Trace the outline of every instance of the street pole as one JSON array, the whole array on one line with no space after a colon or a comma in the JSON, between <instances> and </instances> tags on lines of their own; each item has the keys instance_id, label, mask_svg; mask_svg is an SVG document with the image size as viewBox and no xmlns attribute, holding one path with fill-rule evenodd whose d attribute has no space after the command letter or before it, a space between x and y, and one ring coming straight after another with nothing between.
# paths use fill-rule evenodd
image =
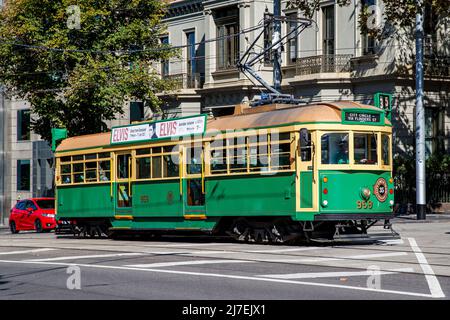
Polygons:
<instances>
[{"instance_id":1,"label":"street pole","mask_svg":"<svg viewBox=\"0 0 450 320\"><path fill-rule=\"evenodd\" d=\"M273 48L273 88L280 92L281 90L281 82L282 78L281 69L281 44L279 44ZM274 9L273 13L274 17L273 25L274 23L273 32L273 43L277 41L281 38L281 22L280 18L281 14L281 0L274 0Z\"/></svg>"},{"instance_id":2,"label":"street pole","mask_svg":"<svg viewBox=\"0 0 450 320\"><path fill-rule=\"evenodd\" d=\"M417 220L426 220L426 187L425 182L426 178L425 173L425 119L423 101L424 94L423 67L423 0L416 0L416 6L417 10L416 17L416 93L416 110L415 114L416 128L415 137L416 135L416 208Z\"/></svg>"}]
</instances>

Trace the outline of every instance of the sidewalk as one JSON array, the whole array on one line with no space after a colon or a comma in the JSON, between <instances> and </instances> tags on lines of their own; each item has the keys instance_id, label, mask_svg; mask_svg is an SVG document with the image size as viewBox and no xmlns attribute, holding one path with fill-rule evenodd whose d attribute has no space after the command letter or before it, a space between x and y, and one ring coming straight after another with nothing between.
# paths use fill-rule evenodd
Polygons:
<instances>
[{"instance_id":1,"label":"sidewalk","mask_svg":"<svg viewBox=\"0 0 450 320\"><path fill-rule=\"evenodd\" d=\"M440 213L436 214L435 213L431 214L427 214L425 220L417 220L417 214L402 215L394 216L396 217L392 219L392 222L397 223L421 223L442 222L450 222L450 213Z\"/></svg>"}]
</instances>

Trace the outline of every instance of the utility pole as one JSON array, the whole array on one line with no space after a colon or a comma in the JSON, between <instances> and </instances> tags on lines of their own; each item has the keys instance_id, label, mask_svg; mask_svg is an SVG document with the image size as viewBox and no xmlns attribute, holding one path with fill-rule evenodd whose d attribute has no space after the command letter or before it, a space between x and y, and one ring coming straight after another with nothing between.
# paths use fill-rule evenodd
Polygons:
<instances>
[{"instance_id":1,"label":"utility pole","mask_svg":"<svg viewBox=\"0 0 450 320\"><path fill-rule=\"evenodd\" d=\"M281 83L282 79L281 68L281 42L273 48L273 88L281 93ZM280 40L281 36L281 19L280 21L281 13L281 0L273 0L274 8L273 13L274 17L273 26L273 38L272 43L275 43Z\"/></svg>"},{"instance_id":2,"label":"utility pole","mask_svg":"<svg viewBox=\"0 0 450 320\"><path fill-rule=\"evenodd\" d=\"M416 17L416 93L416 110L415 115L416 131L415 133L416 139L416 208L417 220L426 220L426 186L425 182L426 178L425 171L425 119L423 101L424 94L423 65L423 38L424 34L423 23L423 0L416 0L416 6L417 10Z\"/></svg>"}]
</instances>

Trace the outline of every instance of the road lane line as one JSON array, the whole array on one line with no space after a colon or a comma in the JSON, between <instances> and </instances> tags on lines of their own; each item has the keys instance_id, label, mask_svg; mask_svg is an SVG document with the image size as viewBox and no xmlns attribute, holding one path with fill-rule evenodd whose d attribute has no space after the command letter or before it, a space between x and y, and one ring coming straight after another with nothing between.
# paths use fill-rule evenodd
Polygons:
<instances>
[{"instance_id":1,"label":"road lane line","mask_svg":"<svg viewBox=\"0 0 450 320\"><path fill-rule=\"evenodd\" d=\"M156 245L158 244L152 245L142 245L145 247L153 247L157 248L158 246L171 247L187 247L206 246L214 246L225 245L229 245L231 244L223 243L191 243L187 244L183 243L184 244L164 244Z\"/></svg>"},{"instance_id":2,"label":"road lane line","mask_svg":"<svg viewBox=\"0 0 450 320\"><path fill-rule=\"evenodd\" d=\"M431 294L435 298L441 298L446 297L442 290L438 280L435 274L421 250L418 246L414 238L408 238L412 249L415 254L418 261L421 267L427 281Z\"/></svg>"},{"instance_id":3,"label":"road lane line","mask_svg":"<svg viewBox=\"0 0 450 320\"><path fill-rule=\"evenodd\" d=\"M244 250L244 252L249 253L278 253L289 252L302 251L319 250L324 249L328 249L330 248L322 247L308 247L306 248L293 248L283 249L263 250Z\"/></svg>"},{"instance_id":4,"label":"road lane line","mask_svg":"<svg viewBox=\"0 0 450 320\"><path fill-rule=\"evenodd\" d=\"M319 278L345 277L358 276L370 276L374 274L374 271L367 270L367 271L338 272L328 272L306 273L280 274L276 274L261 275L259 276L265 277L281 279L296 279ZM401 272L412 272L415 270L412 268L398 268L400 269L395 269L383 271L376 271L376 275L395 274Z\"/></svg>"},{"instance_id":5,"label":"road lane line","mask_svg":"<svg viewBox=\"0 0 450 320\"><path fill-rule=\"evenodd\" d=\"M111 257L132 256L140 256L145 255L142 253L120 253L116 254L112 254L94 255L72 256L68 256L51 258L35 259L28 259L23 261L26 261L38 262L55 261L72 260L85 259L102 258Z\"/></svg>"},{"instance_id":6,"label":"road lane line","mask_svg":"<svg viewBox=\"0 0 450 320\"><path fill-rule=\"evenodd\" d=\"M316 262L327 262L331 261L354 260L372 259L377 258L397 256L403 256L409 254L406 252L391 252L389 253L368 254L362 255L358 255L339 257L332 257L328 258L322 257L317 258L295 259L268 259L263 261L268 262L291 262L296 263L309 262L307 263Z\"/></svg>"},{"instance_id":7,"label":"road lane line","mask_svg":"<svg viewBox=\"0 0 450 320\"><path fill-rule=\"evenodd\" d=\"M240 260L192 260L194 261L190 261L168 262L160 263L142 264L130 265L126 265L126 267L145 268L152 268L176 266L194 265L211 264L218 264L239 263L253 263L256 261Z\"/></svg>"},{"instance_id":8,"label":"road lane line","mask_svg":"<svg viewBox=\"0 0 450 320\"><path fill-rule=\"evenodd\" d=\"M28 250L16 251L4 252L0 252L0 255L7 255L22 254L33 253L42 252L58 250L59 249L49 248L43 248L39 249L34 249Z\"/></svg>"},{"instance_id":9,"label":"road lane line","mask_svg":"<svg viewBox=\"0 0 450 320\"><path fill-rule=\"evenodd\" d=\"M24 261L0 260L0 263L21 264L38 264L54 266L71 266L75 265L81 267L103 269L135 271L159 273L197 276L202 277L221 278L237 280L244 280L265 282L289 284L321 287L345 289L360 291L366 291L380 293L385 293L403 295L419 297L434 298L434 296L429 294L416 293L412 292L390 290L361 287L348 286L344 285L320 283L296 281L295 280L279 279L275 279L251 276L243 276L222 274L194 272L170 270L137 268L118 266L80 264L56 262L42 262Z\"/></svg>"}]
</instances>

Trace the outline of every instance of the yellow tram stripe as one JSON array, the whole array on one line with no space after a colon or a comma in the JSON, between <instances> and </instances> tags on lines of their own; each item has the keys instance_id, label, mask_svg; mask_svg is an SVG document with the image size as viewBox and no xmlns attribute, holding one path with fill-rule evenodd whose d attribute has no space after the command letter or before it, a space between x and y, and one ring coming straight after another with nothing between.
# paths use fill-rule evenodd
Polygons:
<instances>
[{"instance_id":1,"label":"yellow tram stripe","mask_svg":"<svg viewBox=\"0 0 450 320\"><path fill-rule=\"evenodd\" d=\"M116 215L113 217L117 220L132 220L134 219L132 215Z\"/></svg>"},{"instance_id":2,"label":"yellow tram stripe","mask_svg":"<svg viewBox=\"0 0 450 320\"><path fill-rule=\"evenodd\" d=\"M205 214L189 214L191 215L187 214L189 215L184 215L184 218L190 220L206 220L207 218Z\"/></svg>"}]
</instances>

